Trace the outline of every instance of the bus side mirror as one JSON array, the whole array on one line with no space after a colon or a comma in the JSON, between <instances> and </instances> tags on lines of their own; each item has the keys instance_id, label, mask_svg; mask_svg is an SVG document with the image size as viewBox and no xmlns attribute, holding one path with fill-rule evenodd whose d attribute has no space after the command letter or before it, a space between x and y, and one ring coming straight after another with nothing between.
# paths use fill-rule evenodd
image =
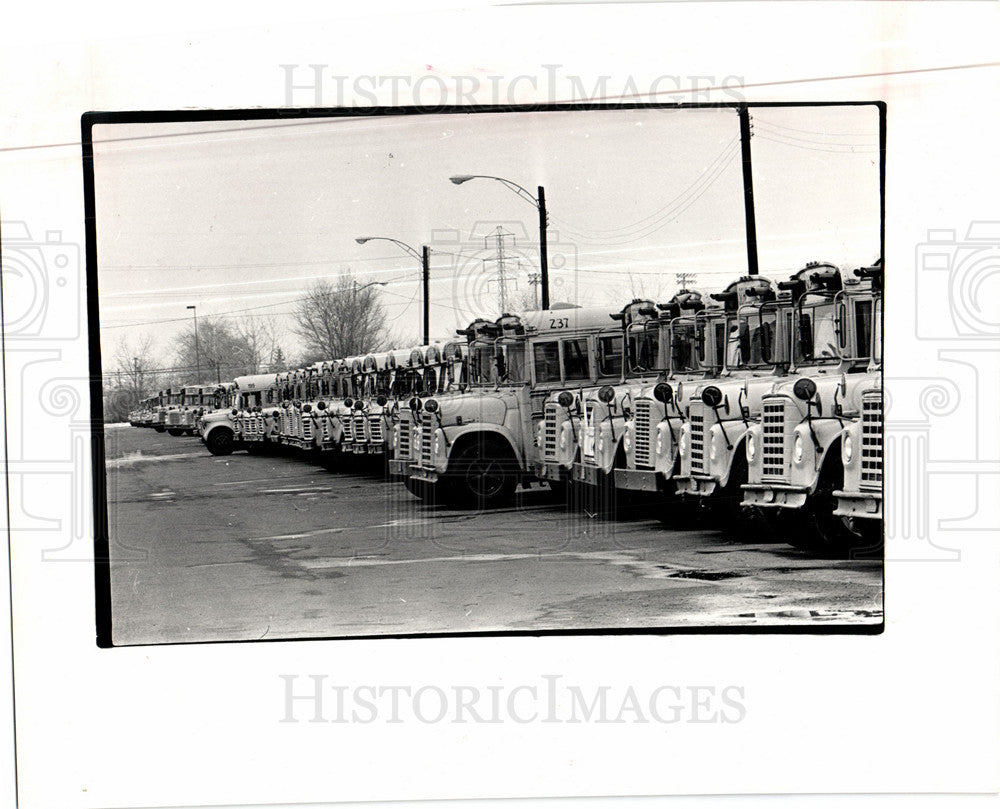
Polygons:
<instances>
[{"instance_id":1,"label":"bus side mirror","mask_svg":"<svg viewBox=\"0 0 1000 809\"><path fill-rule=\"evenodd\" d=\"M840 348L846 348L847 342L847 338L846 331L844 327L845 322L846 308L844 304L840 303L835 308L833 325L834 331L837 336Z\"/></svg>"}]
</instances>

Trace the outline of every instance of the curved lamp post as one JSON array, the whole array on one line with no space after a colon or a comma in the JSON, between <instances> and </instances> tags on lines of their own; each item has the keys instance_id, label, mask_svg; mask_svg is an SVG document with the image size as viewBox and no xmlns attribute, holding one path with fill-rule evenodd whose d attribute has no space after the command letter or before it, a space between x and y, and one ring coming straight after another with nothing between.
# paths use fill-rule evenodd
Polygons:
<instances>
[{"instance_id":1,"label":"curved lamp post","mask_svg":"<svg viewBox=\"0 0 1000 809\"><path fill-rule=\"evenodd\" d=\"M430 296L429 283L430 278L429 261L429 247L425 244L419 254L416 249L401 241L393 238L380 236L367 236L354 239L359 245L371 241L387 241L395 244L408 254L415 258L421 263L422 271L423 299L423 345L429 345L429 300Z\"/></svg>"},{"instance_id":2,"label":"curved lamp post","mask_svg":"<svg viewBox=\"0 0 1000 809\"><path fill-rule=\"evenodd\" d=\"M494 180L499 182L536 207L539 213L540 257L541 308L546 311L549 307L549 295L547 245L547 216L544 187L538 186L537 190L537 197L533 196L523 187L507 179L489 175L457 175L449 178L453 184L460 185L470 180L477 179L487 179Z\"/></svg>"}]
</instances>

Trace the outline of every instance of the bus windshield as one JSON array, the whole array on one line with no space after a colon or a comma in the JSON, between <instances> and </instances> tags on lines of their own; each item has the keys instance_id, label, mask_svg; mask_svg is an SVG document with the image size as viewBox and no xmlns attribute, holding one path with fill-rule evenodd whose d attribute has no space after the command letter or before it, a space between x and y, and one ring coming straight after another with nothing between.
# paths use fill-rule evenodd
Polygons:
<instances>
[{"instance_id":1,"label":"bus windshield","mask_svg":"<svg viewBox=\"0 0 1000 809\"><path fill-rule=\"evenodd\" d=\"M496 376L494 382L506 384L520 384L527 381L525 355L526 342L520 340L516 341L510 341L498 340L495 346L495 366Z\"/></svg>"},{"instance_id":2,"label":"bus windshield","mask_svg":"<svg viewBox=\"0 0 1000 809\"><path fill-rule=\"evenodd\" d=\"M839 360L841 355L838 346L836 315L836 306L831 302L801 308L799 315L799 323L796 344L796 361L801 362L827 362Z\"/></svg>"},{"instance_id":3,"label":"bus windshield","mask_svg":"<svg viewBox=\"0 0 1000 809\"><path fill-rule=\"evenodd\" d=\"M874 362L880 366L882 362L882 299L880 298L875 301L874 314L872 321L872 358Z\"/></svg>"},{"instance_id":4,"label":"bus windshield","mask_svg":"<svg viewBox=\"0 0 1000 809\"><path fill-rule=\"evenodd\" d=\"M696 321L696 333L694 339L697 347L698 361L701 367L707 370L717 371L722 369L725 356L727 327L726 321L721 319Z\"/></svg>"},{"instance_id":5,"label":"bus windshield","mask_svg":"<svg viewBox=\"0 0 1000 809\"><path fill-rule=\"evenodd\" d=\"M728 320L727 355L726 353L727 367L747 369L763 367L774 364L776 355L775 344L777 315L774 308L750 310Z\"/></svg>"},{"instance_id":6,"label":"bus windshield","mask_svg":"<svg viewBox=\"0 0 1000 809\"><path fill-rule=\"evenodd\" d=\"M659 357L659 329L645 328L630 333L628 339L628 373L633 374L646 372L657 368Z\"/></svg>"},{"instance_id":7,"label":"bus windshield","mask_svg":"<svg viewBox=\"0 0 1000 809\"><path fill-rule=\"evenodd\" d=\"M696 338L697 332L695 323L689 319L674 319L670 325L670 352L669 367L672 373L698 372L701 368L698 358L701 347L696 351Z\"/></svg>"},{"instance_id":8,"label":"bus windshield","mask_svg":"<svg viewBox=\"0 0 1000 809\"><path fill-rule=\"evenodd\" d=\"M872 299L862 298L854 302L855 333L857 342L855 353L858 358L870 359L872 355L873 315L872 309L873 305ZM842 324L841 329L845 331ZM879 357L876 361L880 361Z\"/></svg>"}]
</instances>

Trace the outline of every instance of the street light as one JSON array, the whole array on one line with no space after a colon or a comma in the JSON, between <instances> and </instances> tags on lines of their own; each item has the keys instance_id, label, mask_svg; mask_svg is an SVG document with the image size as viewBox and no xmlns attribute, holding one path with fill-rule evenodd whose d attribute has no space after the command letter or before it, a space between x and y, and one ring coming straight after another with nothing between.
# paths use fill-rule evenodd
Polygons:
<instances>
[{"instance_id":1,"label":"street light","mask_svg":"<svg viewBox=\"0 0 1000 809\"><path fill-rule=\"evenodd\" d=\"M358 285L355 280L353 290L355 296L361 291L370 287L375 286L386 286L388 282L372 282L362 285Z\"/></svg>"},{"instance_id":2,"label":"street light","mask_svg":"<svg viewBox=\"0 0 1000 809\"><path fill-rule=\"evenodd\" d=\"M541 309L545 310L549 308L549 293L547 247L547 214L544 187L538 186L537 190L537 197L533 196L523 187L507 179L489 175L457 175L449 178L453 184L460 185L470 180L477 179L487 179L496 180L533 205L537 208L539 215L540 249L540 279L542 291Z\"/></svg>"},{"instance_id":3,"label":"street light","mask_svg":"<svg viewBox=\"0 0 1000 809\"><path fill-rule=\"evenodd\" d=\"M201 384L200 369L200 358L198 333L197 316L196 305L188 305L186 308L193 311L196 360L196 374L197 384Z\"/></svg>"},{"instance_id":4,"label":"street light","mask_svg":"<svg viewBox=\"0 0 1000 809\"><path fill-rule=\"evenodd\" d=\"M419 254L416 249L401 241L389 237L370 236L366 237L359 237L354 240L359 244L365 244L366 242L378 240L391 242L397 245L407 253L421 262L423 291L423 341L425 345L429 344L429 313L430 295L429 282L430 278L429 259L429 247L425 244Z\"/></svg>"}]
</instances>

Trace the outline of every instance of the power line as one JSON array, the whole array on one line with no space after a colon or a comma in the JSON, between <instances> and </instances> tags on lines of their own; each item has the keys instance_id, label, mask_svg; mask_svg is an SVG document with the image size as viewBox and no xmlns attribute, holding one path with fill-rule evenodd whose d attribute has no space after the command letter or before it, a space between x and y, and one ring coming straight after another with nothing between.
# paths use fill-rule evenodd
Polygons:
<instances>
[{"instance_id":1,"label":"power line","mask_svg":"<svg viewBox=\"0 0 1000 809\"><path fill-rule=\"evenodd\" d=\"M632 231L641 231L647 228L646 221L658 222L671 216L675 207L683 201L684 197L698 187L704 180L707 174L713 174L720 165L725 163L727 156L735 152L735 146L739 140L737 136L729 141L693 182L661 208L628 225L610 229L589 229L585 231L573 227L571 223L558 216L550 216L554 221L564 223L564 229L572 233L576 233L586 238L597 239L613 239L619 236L632 235Z\"/></svg>"},{"instance_id":2,"label":"power line","mask_svg":"<svg viewBox=\"0 0 1000 809\"><path fill-rule=\"evenodd\" d=\"M596 236L568 229L571 235L575 234L580 241L601 246L619 246L632 243L647 238L668 225L674 219L690 208L697 200L701 198L732 164L740 148L734 143L730 148L724 161L715 166L709 173L703 174L676 199L673 208L644 230L630 234L631 238L619 238ZM689 197L680 201L683 196Z\"/></svg>"}]
</instances>

